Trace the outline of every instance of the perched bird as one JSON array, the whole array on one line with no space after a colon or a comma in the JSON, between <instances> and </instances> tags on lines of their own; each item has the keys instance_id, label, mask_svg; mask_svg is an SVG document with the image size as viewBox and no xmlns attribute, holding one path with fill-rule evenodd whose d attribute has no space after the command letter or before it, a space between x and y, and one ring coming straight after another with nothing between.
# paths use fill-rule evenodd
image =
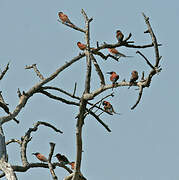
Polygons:
<instances>
[{"instance_id":1,"label":"perched bird","mask_svg":"<svg viewBox=\"0 0 179 180\"><path fill-rule=\"evenodd\" d=\"M135 69L134 71L132 71L130 80L128 90L132 85L138 78L138 73Z\"/></svg>"},{"instance_id":2,"label":"perched bird","mask_svg":"<svg viewBox=\"0 0 179 180\"><path fill-rule=\"evenodd\" d=\"M108 50L111 54L119 59L121 57L133 57L131 56L127 56L124 54L120 53L117 49L113 48L108 48Z\"/></svg>"},{"instance_id":3,"label":"perched bird","mask_svg":"<svg viewBox=\"0 0 179 180\"><path fill-rule=\"evenodd\" d=\"M78 45L79 49L84 51L86 49L86 45L80 42L77 42L77 47Z\"/></svg>"},{"instance_id":4,"label":"perched bird","mask_svg":"<svg viewBox=\"0 0 179 180\"><path fill-rule=\"evenodd\" d=\"M71 25L74 26L74 25L69 19L67 15L62 12L59 12L58 15L60 19L63 23L66 23Z\"/></svg>"},{"instance_id":5,"label":"perched bird","mask_svg":"<svg viewBox=\"0 0 179 180\"><path fill-rule=\"evenodd\" d=\"M118 41L118 42L122 42L122 41L124 37L123 33L119 30L117 30L116 33L116 37Z\"/></svg>"},{"instance_id":6,"label":"perched bird","mask_svg":"<svg viewBox=\"0 0 179 180\"><path fill-rule=\"evenodd\" d=\"M116 83L119 78L119 76L120 75L116 74L116 72L110 71L112 72L108 72L106 73L111 75L110 78L111 82L112 80L113 87L114 87Z\"/></svg>"},{"instance_id":7,"label":"perched bird","mask_svg":"<svg viewBox=\"0 0 179 180\"><path fill-rule=\"evenodd\" d=\"M66 156L63 155L59 153L54 156L58 159L59 162L65 165L70 163Z\"/></svg>"},{"instance_id":8,"label":"perched bird","mask_svg":"<svg viewBox=\"0 0 179 180\"><path fill-rule=\"evenodd\" d=\"M74 162L70 162L69 165L71 165L71 169L74 170L75 168L75 162L73 161Z\"/></svg>"},{"instance_id":9,"label":"perched bird","mask_svg":"<svg viewBox=\"0 0 179 180\"><path fill-rule=\"evenodd\" d=\"M102 103L104 107L104 110L112 115L113 113L117 113L114 111L114 109L110 102L106 101L102 101L104 102Z\"/></svg>"},{"instance_id":10,"label":"perched bird","mask_svg":"<svg viewBox=\"0 0 179 180\"><path fill-rule=\"evenodd\" d=\"M1 90L0 92L0 106L7 114L11 115L11 114L7 105L9 104L6 104L1 93L3 92ZM13 118L14 121L16 121L16 123L20 123L19 122L17 119Z\"/></svg>"},{"instance_id":11,"label":"perched bird","mask_svg":"<svg viewBox=\"0 0 179 180\"><path fill-rule=\"evenodd\" d=\"M44 162L47 162L48 161L46 157L38 152L34 153L31 154L35 155L40 161Z\"/></svg>"}]
</instances>

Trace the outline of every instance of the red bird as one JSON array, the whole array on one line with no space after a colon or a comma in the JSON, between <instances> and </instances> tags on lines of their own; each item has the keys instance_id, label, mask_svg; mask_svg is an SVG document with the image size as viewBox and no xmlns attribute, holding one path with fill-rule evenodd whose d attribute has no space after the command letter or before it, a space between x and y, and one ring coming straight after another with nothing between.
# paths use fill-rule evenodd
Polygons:
<instances>
[{"instance_id":1,"label":"red bird","mask_svg":"<svg viewBox=\"0 0 179 180\"><path fill-rule=\"evenodd\" d=\"M117 49L113 48L108 48L108 50L111 54L119 59L121 57L133 57L131 56L127 56L124 54L120 53Z\"/></svg>"},{"instance_id":2,"label":"red bird","mask_svg":"<svg viewBox=\"0 0 179 180\"><path fill-rule=\"evenodd\" d=\"M59 12L58 15L60 19L63 23L68 23L66 24L74 25L69 19L67 15L62 12Z\"/></svg>"},{"instance_id":3,"label":"red bird","mask_svg":"<svg viewBox=\"0 0 179 180\"><path fill-rule=\"evenodd\" d=\"M84 51L86 49L86 45L80 42L77 42L77 47L78 45L79 49Z\"/></svg>"},{"instance_id":4,"label":"red bird","mask_svg":"<svg viewBox=\"0 0 179 180\"><path fill-rule=\"evenodd\" d=\"M104 107L104 110L112 115L114 113L116 113L114 110L113 106L109 103L111 102L106 101L102 101L104 102L102 103Z\"/></svg>"},{"instance_id":5,"label":"red bird","mask_svg":"<svg viewBox=\"0 0 179 180\"><path fill-rule=\"evenodd\" d=\"M116 72L110 71L112 72L108 72L106 73L111 75L110 78L111 82L112 80L113 87L114 87L116 83L119 78L119 76L120 75L116 74Z\"/></svg>"},{"instance_id":6,"label":"red bird","mask_svg":"<svg viewBox=\"0 0 179 180\"><path fill-rule=\"evenodd\" d=\"M138 73L135 69L134 71L132 71L130 80L128 89L132 86L133 82L134 84L137 79L138 79L139 75L138 77Z\"/></svg>"},{"instance_id":7,"label":"red bird","mask_svg":"<svg viewBox=\"0 0 179 180\"><path fill-rule=\"evenodd\" d=\"M40 161L44 162L47 162L48 161L46 157L38 152L34 153L31 154L35 155Z\"/></svg>"},{"instance_id":8,"label":"red bird","mask_svg":"<svg viewBox=\"0 0 179 180\"><path fill-rule=\"evenodd\" d=\"M59 162L65 165L70 163L66 156L63 155L59 153L54 156L58 159Z\"/></svg>"},{"instance_id":9,"label":"red bird","mask_svg":"<svg viewBox=\"0 0 179 180\"><path fill-rule=\"evenodd\" d=\"M122 42L122 41L124 37L123 33L119 30L117 30L116 33L116 37L118 41L118 42Z\"/></svg>"}]
</instances>

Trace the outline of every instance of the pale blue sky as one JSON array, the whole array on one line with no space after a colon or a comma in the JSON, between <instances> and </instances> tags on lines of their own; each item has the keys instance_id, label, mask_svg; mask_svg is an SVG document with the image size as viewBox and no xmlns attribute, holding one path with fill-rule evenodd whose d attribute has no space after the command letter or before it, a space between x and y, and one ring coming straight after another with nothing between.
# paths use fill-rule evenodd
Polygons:
<instances>
[{"instance_id":1,"label":"pale blue sky","mask_svg":"<svg viewBox=\"0 0 179 180\"><path fill-rule=\"evenodd\" d=\"M18 103L17 89L27 90L40 80L33 71L24 69L25 65L36 63L42 74L46 77L67 61L78 55L80 51L76 45L77 41L84 42L84 35L57 22L57 11L62 11L70 17L71 21L80 27L84 27L84 19L80 12L83 7L89 17L94 17L91 26L91 45L95 47L96 41L112 43L116 43L115 31L120 28L126 37L131 31L133 40L138 44L147 44L151 42L149 35L143 33L146 28L141 12L150 17L150 21L159 43L164 44L160 49L160 53L163 57L161 63L162 71L159 75L154 77L150 88L144 90L142 100L136 109L131 112L130 108L135 102L139 93L133 87L129 90L125 88L115 89L115 97L107 99L113 104L116 111L121 112L121 116L117 115L111 116L103 114L102 119L112 129L111 133L106 132L104 128L97 123L95 119L90 116L86 118L83 130L83 146L82 173L89 179L96 179L107 180L111 179L130 180L179 180L179 146L178 139L179 135L178 106L178 92L179 88L177 74L179 63L177 54L178 50L179 14L179 2L175 0L171 1L153 0L118 1L114 0L107 1L81 0L74 1L64 0L37 0L18 0L14 1L6 0L0 0L0 65L1 71L10 60L10 69L5 77L0 83L0 88L3 92L4 97L12 111ZM18 126L13 121L6 124L4 128L7 139L20 138L31 125L39 120L50 122L59 128L65 133L59 135L48 128L40 127L39 131L32 134L33 138L28 147L27 153L29 162L39 162L31 153L38 151L47 156L49 152L49 141L56 142L55 153L60 152L68 156L70 160L75 160L75 117L78 112L78 108L65 105L41 95L34 95L28 102L26 106L17 117L21 122ZM139 70L140 75L143 69L146 73L150 70L142 58L135 54L136 49L118 48L122 53L135 56L130 59L122 59L119 63L109 59L105 62L97 56L97 59L104 73L110 70L118 72L121 80L125 78L128 80L133 69ZM85 60L84 58L59 75L50 85L63 88L69 92L73 92L74 82L78 81L77 90L77 95L81 95L84 86ZM32 169L25 173L17 173L18 179L39 179L50 180L51 176L48 169ZM9 162L16 165L21 161L17 144L8 145ZM56 168L55 172L60 180L68 174L63 168ZM92 91L99 85L99 80L93 70ZM140 50L154 62L153 49ZM106 82L110 83L109 76L105 76ZM111 92L110 90L104 93L101 97Z\"/></svg>"}]
</instances>

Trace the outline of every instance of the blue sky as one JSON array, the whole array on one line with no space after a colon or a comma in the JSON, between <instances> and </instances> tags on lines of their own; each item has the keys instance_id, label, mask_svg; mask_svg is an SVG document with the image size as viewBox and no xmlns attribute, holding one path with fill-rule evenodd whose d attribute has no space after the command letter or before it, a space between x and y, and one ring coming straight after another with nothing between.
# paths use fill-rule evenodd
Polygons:
<instances>
[{"instance_id":1,"label":"blue sky","mask_svg":"<svg viewBox=\"0 0 179 180\"><path fill-rule=\"evenodd\" d=\"M14 1L6 0L0 0L0 67L1 71L9 61L10 68L7 74L0 84L1 89L11 111L15 108L18 102L17 88L26 91L40 80L33 71L24 69L25 65L36 63L42 74L47 77L63 64L79 54L79 50L75 43L79 41L84 42L84 35L57 22L57 14L60 10L69 15L72 22L83 28L84 21L81 11L83 7L89 17L93 17L91 24L91 45L95 47L96 41L112 43L116 43L115 31L120 28L126 37L131 31L133 40L138 44L151 44L150 35L142 33L147 29L141 14L143 12L150 17L150 21L159 43L164 44L160 49L162 73L154 77L150 88L144 90L142 100L135 110L131 111L130 108L135 102L139 93L133 87L129 90L125 88L115 89L115 97L109 98L117 112L122 112L121 116L117 115L111 116L105 114L101 116L104 122L113 130L110 134L89 115L86 119L83 131L83 146L82 173L89 179L93 179L148 180L177 180L179 176L178 166L179 162L179 145L178 140L179 134L178 129L179 125L178 118L178 92L179 88L177 74L179 63L177 59L179 23L178 18L179 4L177 0L170 1L154 0L119 1L115 0L107 1L87 1L81 0L75 1L55 0L51 1L33 0L29 1L19 0ZM40 127L38 132L32 134L33 138L28 147L27 153L29 162L35 162L39 161L30 153L38 151L47 156L49 152L49 142L56 142L55 153L60 152L68 156L70 160L75 160L75 117L78 112L78 108L65 105L42 95L34 95L28 102L26 106L17 117L22 122L17 126L13 121L3 125L7 140L13 138L19 138L38 120L49 122L61 129L65 133L59 135L48 128ZM129 80L131 71L136 68L141 76L142 71L149 72L149 68L141 57L135 54L136 49L118 48L121 53L134 56L134 58L127 59L121 59L120 63L110 59L106 61L96 57L104 73L111 70L117 71L121 79ZM80 96L83 91L85 67L85 60L84 58L63 72L49 85L60 87L72 93L75 81L77 83L77 95ZM17 173L18 179L35 179L42 178L46 180L51 178L49 170L39 168L23 173ZM20 163L20 153L17 144L8 145L9 163L16 164ZM154 48L140 50L154 63ZM99 86L99 81L93 66L92 81L92 90ZM58 167L55 171L60 180L68 174L64 169ZM101 95L95 101L111 92L110 90ZM110 83L109 76L105 75L106 82ZM107 49L102 52L107 53Z\"/></svg>"}]
</instances>

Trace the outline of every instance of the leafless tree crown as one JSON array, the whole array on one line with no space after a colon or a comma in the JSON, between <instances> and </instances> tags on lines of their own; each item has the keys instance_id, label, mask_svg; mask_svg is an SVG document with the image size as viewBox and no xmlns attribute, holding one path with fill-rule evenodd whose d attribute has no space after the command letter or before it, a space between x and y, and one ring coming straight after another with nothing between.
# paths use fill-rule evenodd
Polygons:
<instances>
[{"instance_id":1,"label":"leafless tree crown","mask_svg":"<svg viewBox=\"0 0 179 180\"><path fill-rule=\"evenodd\" d=\"M131 33L123 39L115 44L99 43L97 40L95 49L90 47L90 24L93 20L93 18L89 18L83 9L81 12L84 18L85 24L84 29L77 26L75 23L68 20L62 20L58 19L58 21L64 25L85 35L85 43L80 54L70 60L60 67L52 74L48 77L44 77L38 69L36 64L28 65L24 69L33 69L36 74L41 80L26 92L19 89L16 91L19 98L19 102L11 113L3 97L3 93L0 91L0 107L8 114L5 116L0 116L0 169L2 173L0 177L6 176L7 180L13 180L17 179L16 172L25 172L31 168L40 167L49 169L52 176L52 179L57 180L58 178L55 173L54 169L57 167L63 167L70 175L64 178L66 180L71 180L86 179L79 169L81 169L82 151L82 130L86 116L90 115L94 117L109 133L111 130L106 123L103 122L100 115L103 113L113 115L114 110L110 111L102 107L104 101L109 97L115 96L114 92L110 93L94 103L89 100L95 101L96 97L106 91L115 88L135 86L139 88L139 93L135 104L130 108L133 109L140 103L144 88L150 87L153 76L157 74L161 71L160 62L161 58L158 47L161 46L158 42L150 24L149 19L143 12L142 14L148 29L143 33L150 34L152 42L150 44L142 45L136 45L133 40L131 42L132 35ZM24 107L25 108L27 102L33 95L39 93L68 105L78 106L79 112L75 118L77 119L76 126L76 154L75 167L73 171L61 162L52 163L51 160L55 147L55 143L50 142L50 147L48 159L47 163L29 163L26 153L28 144L32 139L31 134L36 132L39 126L43 126L48 127L62 135L62 131L47 122L39 121L31 128L30 127L20 139L12 139L5 142L5 134L4 136L2 125L13 119L16 123L20 123L16 118ZM101 50L111 48L117 48L122 46L129 48L144 49L154 47L155 61L154 65L141 51L137 50L136 53L141 56L148 65L151 70L145 77L143 72L140 80L127 82L126 80L109 84L106 84L103 72L95 57L98 56L104 60L111 58L116 61L119 61L119 57L111 54L105 54L101 52ZM47 86L47 83L52 81L63 71L86 56L86 67L85 82L82 96L76 96L77 84L76 82L75 84L73 92L67 92L64 88L49 86ZM17 143L20 148L22 165L13 165L8 162L6 147L11 143ZM94 65L96 73L100 81L100 87L91 92L91 89L92 64ZM9 67L9 62L0 75L0 81L7 74ZM59 92L67 96L67 98L62 98L59 94L59 97L50 92L51 90ZM120 53L120 56L124 57L126 56Z\"/></svg>"}]
</instances>

